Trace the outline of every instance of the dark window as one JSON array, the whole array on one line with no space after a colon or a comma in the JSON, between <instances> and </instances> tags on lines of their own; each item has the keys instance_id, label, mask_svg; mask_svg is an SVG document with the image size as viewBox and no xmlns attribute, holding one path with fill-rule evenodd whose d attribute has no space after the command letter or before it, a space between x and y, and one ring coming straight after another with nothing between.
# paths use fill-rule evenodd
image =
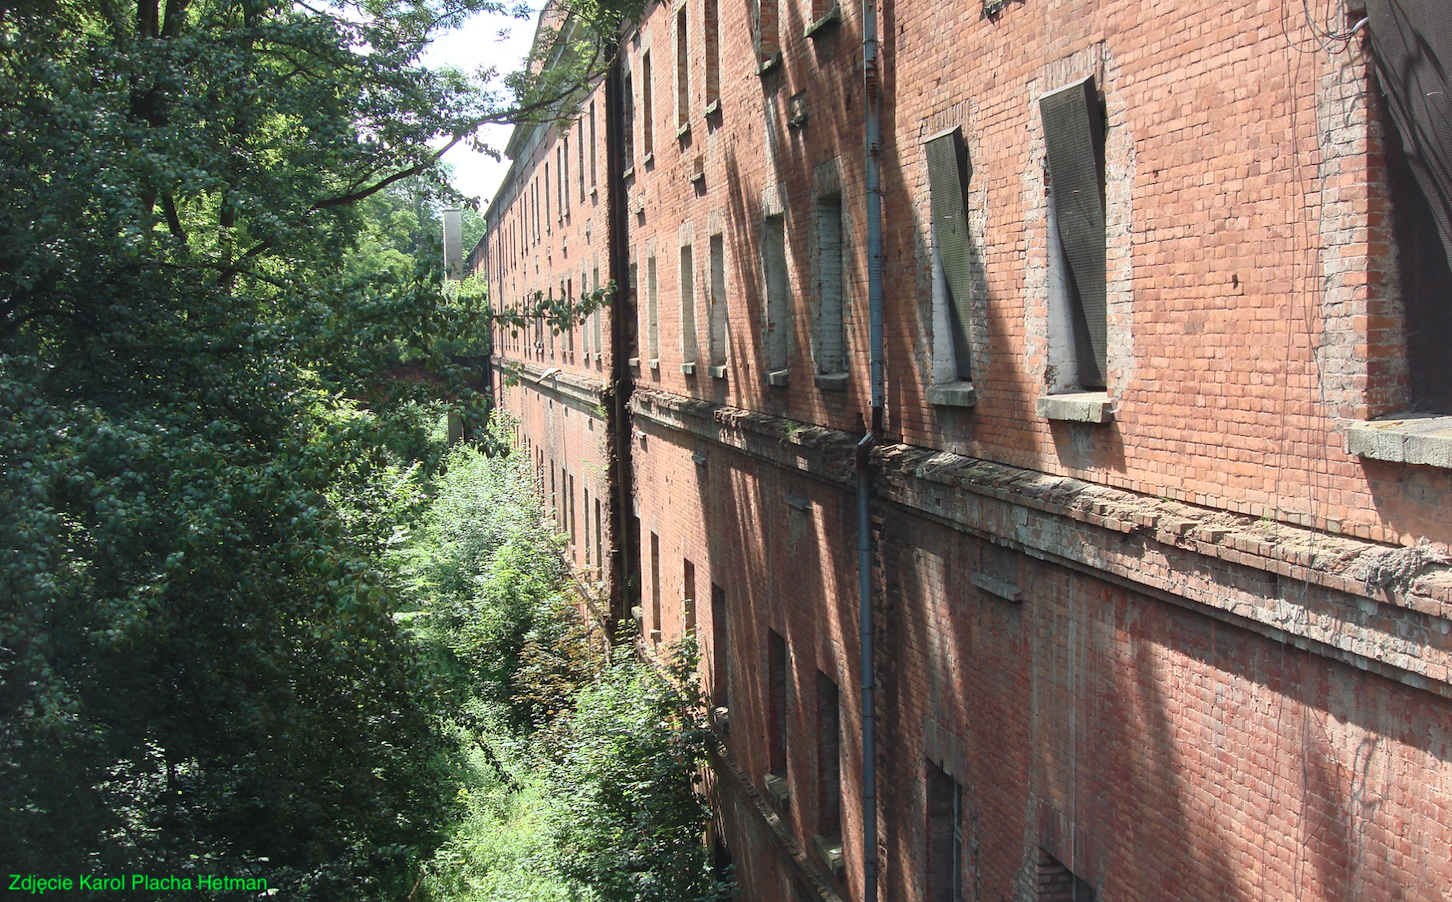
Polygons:
<instances>
[{"instance_id":1,"label":"dark window","mask_svg":"<svg viewBox=\"0 0 1452 902\"><path fill-rule=\"evenodd\" d=\"M1077 380L1082 389L1104 389L1107 383L1107 297L1105 207L1105 115L1093 76L1041 97L1040 108L1044 127L1051 207L1062 259L1049 264L1062 266L1067 295Z\"/></svg>"},{"instance_id":2,"label":"dark window","mask_svg":"<svg viewBox=\"0 0 1452 902\"><path fill-rule=\"evenodd\" d=\"M713 583L711 588L712 638L712 699L715 707L730 707L729 677L729 650L728 617L726 596L723 588Z\"/></svg>"},{"instance_id":3,"label":"dark window","mask_svg":"<svg viewBox=\"0 0 1452 902\"><path fill-rule=\"evenodd\" d=\"M926 767L927 851L927 902L961 902L961 790L956 781L935 764L929 762Z\"/></svg>"},{"instance_id":4,"label":"dark window","mask_svg":"<svg viewBox=\"0 0 1452 902\"><path fill-rule=\"evenodd\" d=\"M696 625L695 580L695 568L692 561L686 558L683 562L683 587L682 614L684 622L684 632L688 634L694 634Z\"/></svg>"},{"instance_id":5,"label":"dark window","mask_svg":"<svg viewBox=\"0 0 1452 902\"><path fill-rule=\"evenodd\" d=\"M651 622L652 636L653 640L659 640L661 633L661 619L660 544L658 535L653 532L650 535L650 571L652 584L651 589Z\"/></svg>"},{"instance_id":6,"label":"dark window","mask_svg":"<svg viewBox=\"0 0 1452 902\"><path fill-rule=\"evenodd\" d=\"M787 646L785 638L774 630L768 630L768 732L770 773L784 778L787 771Z\"/></svg>"},{"instance_id":7,"label":"dark window","mask_svg":"<svg viewBox=\"0 0 1452 902\"><path fill-rule=\"evenodd\" d=\"M1385 113L1384 144L1404 311L1410 401L1413 409L1452 414L1452 356L1445 352L1452 337L1452 160L1452 19L1448 19L1446 0L1372 0L1367 4L1377 74Z\"/></svg>"},{"instance_id":8,"label":"dark window","mask_svg":"<svg viewBox=\"0 0 1452 902\"><path fill-rule=\"evenodd\" d=\"M967 220L966 190L972 172L961 129L957 127L928 139L926 145L932 214L932 250L935 275L935 305L942 304L951 334L951 342L936 342L935 351L953 354L952 368L942 368L961 381L971 381L971 263L973 254Z\"/></svg>"}]
</instances>

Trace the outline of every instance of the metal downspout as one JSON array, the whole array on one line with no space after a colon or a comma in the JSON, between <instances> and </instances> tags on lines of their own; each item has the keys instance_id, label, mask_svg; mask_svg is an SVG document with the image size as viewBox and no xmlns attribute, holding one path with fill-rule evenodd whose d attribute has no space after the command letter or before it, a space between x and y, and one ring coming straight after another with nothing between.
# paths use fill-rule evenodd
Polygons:
<instances>
[{"instance_id":1,"label":"metal downspout","mask_svg":"<svg viewBox=\"0 0 1452 902\"><path fill-rule=\"evenodd\" d=\"M632 426L628 404L635 384L621 350L627 347L627 316L634 318L635 312L628 300L633 287L628 284L628 213L622 174L625 168L621 114L622 76L617 44L606 50L613 58L605 81L606 173L607 207L610 212L608 229L609 277L616 287L611 312L611 372L610 376L612 464L616 512L612 520L616 533L611 565L612 572L610 612L612 641L625 641L613 631L627 617L632 605L638 604L636 578L631 565L637 559L638 539L631 528L633 487Z\"/></svg>"},{"instance_id":2,"label":"metal downspout","mask_svg":"<svg viewBox=\"0 0 1452 902\"><path fill-rule=\"evenodd\" d=\"M859 631L861 662L862 794L864 902L876 902L878 895L878 837L875 759L875 670L873 641L870 482L871 448L882 438L884 423L883 317L882 308L881 159L879 101L878 8L876 0L862 0L864 80L869 327L870 334L871 428L855 448L858 527Z\"/></svg>"}]
</instances>

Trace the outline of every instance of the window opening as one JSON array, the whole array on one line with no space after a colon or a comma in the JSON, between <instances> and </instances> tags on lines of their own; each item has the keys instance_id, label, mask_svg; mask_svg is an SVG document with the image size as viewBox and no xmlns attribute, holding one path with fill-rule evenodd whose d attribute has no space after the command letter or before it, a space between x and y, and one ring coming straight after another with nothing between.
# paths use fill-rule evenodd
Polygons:
<instances>
[{"instance_id":1,"label":"window opening","mask_svg":"<svg viewBox=\"0 0 1452 902\"><path fill-rule=\"evenodd\" d=\"M1078 388L1103 391L1107 384L1107 305L1105 203L1105 115L1093 75L1039 99L1046 146L1051 224L1061 253L1055 260L1051 246L1050 268L1058 266L1062 274L1069 331L1068 347L1072 350Z\"/></svg>"},{"instance_id":2,"label":"window opening","mask_svg":"<svg viewBox=\"0 0 1452 902\"><path fill-rule=\"evenodd\" d=\"M927 902L961 902L962 841L961 834L961 790L956 781L935 764L928 761L926 769L927 845Z\"/></svg>"},{"instance_id":3,"label":"window opening","mask_svg":"<svg viewBox=\"0 0 1452 902\"><path fill-rule=\"evenodd\" d=\"M967 220L966 190L972 171L961 129L956 127L925 141L932 212L931 221L934 317L934 382L971 381L971 243ZM939 326L946 331L940 337Z\"/></svg>"},{"instance_id":4,"label":"window opening","mask_svg":"<svg viewBox=\"0 0 1452 902\"><path fill-rule=\"evenodd\" d=\"M699 356L695 311L693 256L692 245L685 245L680 248L679 292L682 352L683 363L696 363Z\"/></svg>"},{"instance_id":5,"label":"window opening","mask_svg":"<svg viewBox=\"0 0 1452 902\"><path fill-rule=\"evenodd\" d=\"M817 212L818 241L816 274L818 294L817 317L814 339L815 362L818 374L834 374L846 371L844 347L844 304L842 202L840 194L818 197Z\"/></svg>"},{"instance_id":6,"label":"window opening","mask_svg":"<svg viewBox=\"0 0 1452 902\"><path fill-rule=\"evenodd\" d=\"M696 626L696 605L695 568L693 562L688 559L683 560L683 588L682 611L684 623L684 633L694 635Z\"/></svg>"},{"instance_id":7,"label":"window opening","mask_svg":"<svg viewBox=\"0 0 1452 902\"><path fill-rule=\"evenodd\" d=\"M726 271L724 255L724 235L719 234L710 236L710 271L708 325L709 362L711 366L725 366L727 357L728 313L726 297Z\"/></svg>"},{"instance_id":8,"label":"window opening","mask_svg":"<svg viewBox=\"0 0 1452 902\"><path fill-rule=\"evenodd\" d=\"M790 347L789 340L791 325L791 302L786 250L785 224L783 214L766 217L764 225L763 250L767 297L767 309L765 345L766 355L766 369L768 373L783 373L788 369Z\"/></svg>"},{"instance_id":9,"label":"window opening","mask_svg":"<svg viewBox=\"0 0 1452 902\"><path fill-rule=\"evenodd\" d=\"M712 582L711 589L712 643L711 653L712 675L712 700L715 707L730 707L729 671L729 644L727 603L724 589Z\"/></svg>"},{"instance_id":10,"label":"window opening","mask_svg":"<svg viewBox=\"0 0 1452 902\"><path fill-rule=\"evenodd\" d=\"M703 9L705 53L705 101L707 105L719 102L719 69L720 45L718 0L704 0Z\"/></svg>"},{"instance_id":11,"label":"window opening","mask_svg":"<svg viewBox=\"0 0 1452 902\"><path fill-rule=\"evenodd\" d=\"M773 630L768 630L768 731L770 772L775 776L783 778L787 775L787 669L788 657L785 637Z\"/></svg>"},{"instance_id":12,"label":"window opening","mask_svg":"<svg viewBox=\"0 0 1452 902\"><path fill-rule=\"evenodd\" d=\"M678 128L688 125L690 117L689 62L689 47L688 24L686 7L682 6L676 18L676 39L677 123Z\"/></svg>"}]
</instances>

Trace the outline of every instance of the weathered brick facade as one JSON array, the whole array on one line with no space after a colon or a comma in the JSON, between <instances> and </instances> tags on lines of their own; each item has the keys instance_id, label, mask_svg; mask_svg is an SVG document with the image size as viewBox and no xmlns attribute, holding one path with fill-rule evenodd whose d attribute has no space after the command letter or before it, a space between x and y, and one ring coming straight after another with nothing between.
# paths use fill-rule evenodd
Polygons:
<instances>
[{"instance_id":1,"label":"weathered brick facade","mask_svg":"<svg viewBox=\"0 0 1452 902\"><path fill-rule=\"evenodd\" d=\"M871 460L879 899L908 900L1447 899L1452 875L1452 422L1412 417L1402 261L1394 232L1386 130L1363 9L1271 4L1225 9L1197 3L957 2L880 10L886 430ZM723 733L710 785L745 899L864 899L858 558L853 447L870 423L862 9L806 0L656 2L620 39L620 60L564 127L521 129L475 261L499 306L616 282L615 305L569 335L503 333L496 363L518 380L501 394L572 539L571 555L619 616L634 611L647 652L694 630ZM1102 314L1087 299L1057 131L1046 137L1046 100L1083 83L1094 92L1083 172L1099 171ZM1074 330L1100 315L1102 346ZM929 168L961 145L959 169Z\"/></svg>"}]
</instances>

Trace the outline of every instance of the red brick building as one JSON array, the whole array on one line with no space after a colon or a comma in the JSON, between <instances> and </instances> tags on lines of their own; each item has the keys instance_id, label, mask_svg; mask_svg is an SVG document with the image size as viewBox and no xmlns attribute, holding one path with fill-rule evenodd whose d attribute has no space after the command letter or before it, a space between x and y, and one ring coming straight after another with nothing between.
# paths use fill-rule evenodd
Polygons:
<instances>
[{"instance_id":1,"label":"red brick building","mask_svg":"<svg viewBox=\"0 0 1452 902\"><path fill-rule=\"evenodd\" d=\"M618 62L564 125L520 128L475 261L500 307L617 284L615 305L568 333L502 331L496 363L518 381L500 390L583 574L598 580L613 617L635 615L647 649L695 631L723 733L713 779L719 845L750 900L1296 900L1452 899L1452 416L1452 237L1451 28L1443 3L1424 0L1239 5L1008 0L847 7L821 0L655 2L620 38Z\"/></svg>"}]
</instances>

